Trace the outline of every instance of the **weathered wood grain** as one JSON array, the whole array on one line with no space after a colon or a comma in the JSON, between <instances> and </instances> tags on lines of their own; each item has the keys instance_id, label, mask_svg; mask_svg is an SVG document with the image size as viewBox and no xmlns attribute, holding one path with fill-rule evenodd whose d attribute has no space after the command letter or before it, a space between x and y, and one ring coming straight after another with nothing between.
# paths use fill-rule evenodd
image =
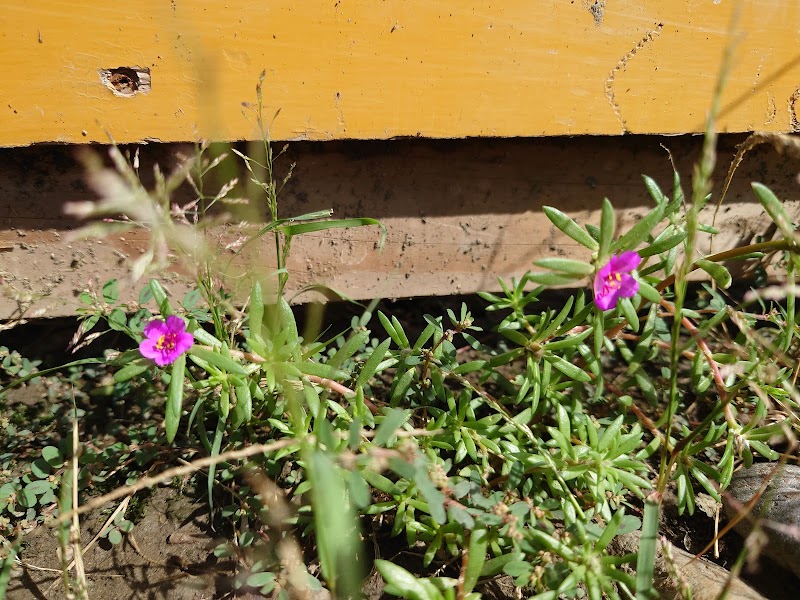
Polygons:
<instances>
[{"instance_id":1,"label":"weathered wood grain","mask_svg":"<svg viewBox=\"0 0 800 600\"><path fill-rule=\"evenodd\" d=\"M428 296L497 289L497 277L519 276L532 267L533 260L551 255L587 259L588 253L550 225L541 210L543 205L556 206L582 223L597 223L602 197L609 197L617 209L619 232L629 229L652 204L640 178L641 173L652 175L667 192L672 188L672 171L663 144L670 149L687 181L702 140L699 136L665 137L625 137L446 141L414 140L293 143L279 165L279 177L293 160L298 165L279 202L282 217L333 208L335 217L369 216L379 219L387 226L387 243L381 252L375 248L380 235L376 227L317 233L297 238L292 245L290 288L296 291L309 284L324 283L354 298ZM39 299L33 306L47 315L73 314L79 293L92 280L101 283L112 276L124 280L129 261L139 256L146 244L144 234L119 236L102 242L66 240L75 223L63 217L63 203L91 197L71 146L38 146L0 150L0 276L7 284L0 299L0 319L9 317L15 307L13 290ZM800 212L800 193L795 179L800 161L764 146L747 155L715 222L722 233L713 240L716 252L775 234L750 188L750 181L761 181L772 187L795 218ZM223 248L240 234L233 226L214 232L208 242L219 250L219 270L228 274L228 284L246 289L248 281L235 278L241 267L251 265L257 273L269 272L274 265L274 244L266 239L248 248L246 260L227 267L233 251ZM185 146L155 144L141 147L141 175L147 179L154 161L168 169L177 150L188 151ZM720 168L714 177L721 182L739 137L723 137L720 149ZM231 159L228 175L246 177L240 164ZM712 222L714 206L700 215L703 222ZM184 288L177 276L171 286L176 294ZM708 238L702 237L699 252L709 251ZM137 289L128 289L125 297L136 298Z\"/></svg>"}]
</instances>

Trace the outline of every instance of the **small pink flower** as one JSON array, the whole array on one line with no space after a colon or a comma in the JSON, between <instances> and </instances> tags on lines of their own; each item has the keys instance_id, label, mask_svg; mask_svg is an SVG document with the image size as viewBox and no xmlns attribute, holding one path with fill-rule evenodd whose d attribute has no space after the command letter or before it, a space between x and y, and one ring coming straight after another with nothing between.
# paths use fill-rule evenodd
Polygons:
<instances>
[{"instance_id":1,"label":"small pink flower","mask_svg":"<svg viewBox=\"0 0 800 600\"><path fill-rule=\"evenodd\" d=\"M593 286L596 306L603 310L609 310L616 306L618 297L629 298L634 296L639 288L639 284L631 274L639 265L641 258L637 252L627 251L617 255L612 256L608 263L600 269L595 277Z\"/></svg>"},{"instance_id":2,"label":"small pink flower","mask_svg":"<svg viewBox=\"0 0 800 600\"><path fill-rule=\"evenodd\" d=\"M189 350L193 343L193 336L185 331L186 323L180 318L171 314L165 321L155 320L147 324L144 329L145 338L139 345L140 353L146 358L153 359L158 366L165 366L175 361L178 356Z\"/></svg>"}]
</instances>

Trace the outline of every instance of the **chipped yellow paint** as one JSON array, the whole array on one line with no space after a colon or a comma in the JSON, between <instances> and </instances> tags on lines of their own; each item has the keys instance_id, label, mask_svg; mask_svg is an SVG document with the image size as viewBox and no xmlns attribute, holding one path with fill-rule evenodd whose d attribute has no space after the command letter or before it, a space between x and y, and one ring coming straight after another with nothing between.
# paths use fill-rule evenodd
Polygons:
<instances>
[{"instance_id":1,"label":"chipped yellow paint","mask_svg":"<svg viewBox=\"0 0 800 600\"><path fill-rule=\"evenodd\" d=\"M274 139L390 138L396 136L450 137L701 132L724 49L732 38L728 29L735 0L573 0L503 0L489 4L485 1L377 0L142 0L126 3L91 0L42 0L5 3L0 29L0 145L11 146L42 142L105 142L108 133L121 142L155 139L166 141L191 140L199 136L232 140L256 136L252 116L241 104L254 101L257 75L266 68L265 101L267 113L282 110L273 127ZM800 94L800 3L795 0L745 0L742 5L734 67L723 97L722 131L791 131L799 126L794 107ZM150 68L152 90L120 98L103 84L98 70L121 67Z\"/></svg>"}]
</instances>

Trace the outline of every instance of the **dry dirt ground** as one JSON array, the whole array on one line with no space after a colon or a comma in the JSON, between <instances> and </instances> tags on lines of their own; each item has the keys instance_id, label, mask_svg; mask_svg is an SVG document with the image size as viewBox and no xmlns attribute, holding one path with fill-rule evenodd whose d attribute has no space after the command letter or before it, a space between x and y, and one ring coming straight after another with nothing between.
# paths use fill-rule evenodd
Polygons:
<instances>
[{"instance_id":1,"label":"dry dirt ground","mask_svg":"<svg viewBox=\"0 0 800 600\"><path fill-rule=\"evenodd\" d=\"M230 589L232 562L217 562L212 552L218 541L208 527L207 506L182 495L173 488L159 488L147 499L142 518L119 545L111 545L104 537L84 553L83 560L91 598L95 600L106 600L126 598L148 600L194 600L218 598ZM14 574L8 593L9 599L32 600L60 598L64 595L58 552L59 545L55 529L40 525L26 537L21 566ZM94 514L83 523L81 546L86 547L103 526L108 515Z\"/></svg>"}]
</instances>

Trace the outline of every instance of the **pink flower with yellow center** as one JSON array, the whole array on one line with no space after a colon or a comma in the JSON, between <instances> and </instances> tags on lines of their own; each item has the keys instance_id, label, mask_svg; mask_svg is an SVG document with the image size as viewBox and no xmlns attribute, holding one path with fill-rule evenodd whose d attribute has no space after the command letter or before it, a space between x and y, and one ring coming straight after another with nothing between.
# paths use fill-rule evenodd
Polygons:
<instances>
[{"instance_id":1,"label":"pink flower with yellow center","mask_svg":"<svg viewBox=\"0 0 800 600\"><path fill-rule=\"evenodd\" d=\"M639 283L631 274L638 266L641 261L640 255L634 251L628 251L612 256L608 263L599 270L595 277L593 287L596 306L602 310L608 310L616 307L618 298L629 298L634 296L639 288Z\"/></svg>"},{"instance_id":2,"label":"pink flower with yellow center","mask_svg":"<svg viewBox=\"0 0 800 600\"><path fill-rule=\"evenodd\" d=\"M154 320L147 324L144 329L145 340L144 338L139 346L140 353L146 358L154 360L158 366L165 366L175 361L177 357L190 349L193 343L193 335L185 331L186 325L184 321L175 315L167 316L166 321Z\"/></svg>"}]
</instances>

